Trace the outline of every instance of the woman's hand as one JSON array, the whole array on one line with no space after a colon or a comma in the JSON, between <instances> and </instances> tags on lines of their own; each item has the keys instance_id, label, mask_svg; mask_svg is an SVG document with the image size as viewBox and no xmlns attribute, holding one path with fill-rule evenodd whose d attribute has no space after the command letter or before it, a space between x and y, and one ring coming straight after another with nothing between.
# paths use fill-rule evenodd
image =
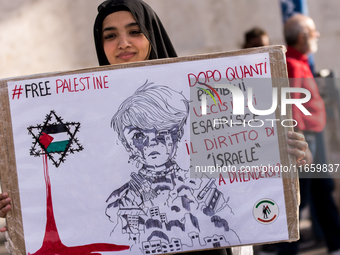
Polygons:
<instances>
[{"instance_id":1,"label":"woman's hand","mask_svg":"<svg viewBox=\"0 0 340 255\"><path fill-rule=\"evenodd\" d=\"M4 218L5 217L7 213L11 208L10 201L11 203L11 198L8 197L8 193L4 192L5 193L0 193L0 217Z\"/></svg>"},{"instance_id":2,"label":"woman's hand","mask_svg":"<svg viewBox=\"0 0 340 255\"><path fill-rule=\"evenodd\" d=\"M302 165L306 164L306 159L305 159L307 155L308 145L303 134L301 133L288 131L290 132L287 133L288 137L287 144L293 147L294 148L287 148L287 152L290 154L295 155L297 163L297 166L304 166Z\"/></svg>"},{"instance_id":3,"label":"woman's hand","mask_svg":"<svg viewBox=\"0 0 340 255\"><path fill-rule=\"evenodd\" d=\"M8 193L4 192L5 193L0 193L0 217L3 218L6 216L7 212L11 209L11 205L10 204L11 200L8 196ZM4 232L7 231L7 227L5 226L1 228L0 227L0 232Z\"/></svg>"}]
</instances>

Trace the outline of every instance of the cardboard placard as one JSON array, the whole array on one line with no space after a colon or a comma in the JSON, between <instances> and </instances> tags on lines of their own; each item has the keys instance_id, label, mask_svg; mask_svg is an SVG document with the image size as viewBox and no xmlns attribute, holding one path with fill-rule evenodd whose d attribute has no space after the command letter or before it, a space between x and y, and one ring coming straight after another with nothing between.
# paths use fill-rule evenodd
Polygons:
<instances>
[{"instance_id":1,"label":"cardboard placard","mask_svg":"<svg viewBox=\"0 0 340 255\"><path fill-rule=\"evenodd\" d=\"M294 240L298 240L298 179L293 156L287 154L286 133L291 129L291 109L285 116L281 116L280 89L288 86L283 45L260 48L92 68L59 73L43 74L1 80L1 161L0 165L2 189L11 195L12 209L7 216L9 234L17 254L44 254L48 249L68 254L114 254L147 254L168 253ZM243 102L244 114L232 114L236 106L235 95L223 85L231 85L238 89L245 98L252 87L251 99L256 109L269 109L271 104L272 88L277 88L278 107L275 112L264 116L254 114L247 101Z\"/></svg>"}]
</instances>

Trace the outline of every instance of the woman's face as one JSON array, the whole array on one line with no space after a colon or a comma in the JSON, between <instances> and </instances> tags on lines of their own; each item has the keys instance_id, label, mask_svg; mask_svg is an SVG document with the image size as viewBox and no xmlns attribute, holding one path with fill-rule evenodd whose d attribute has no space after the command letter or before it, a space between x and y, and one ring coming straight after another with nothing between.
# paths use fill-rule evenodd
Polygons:
<instances>
[{"instance_id":1,"label":"woman's face","mask_svg":"<svg viewBox=\"0 0 340 255\"><path fill-rule=\"evenodd\" d=\"M132 15L130 11L118 11L108 15L104 20L102 28L102 39L104 51L108 60L110 64L116 64L140 61L147 60L149 56L150 48L150 43L140 29L136 21Z\"/></svg>"}]
</instances>

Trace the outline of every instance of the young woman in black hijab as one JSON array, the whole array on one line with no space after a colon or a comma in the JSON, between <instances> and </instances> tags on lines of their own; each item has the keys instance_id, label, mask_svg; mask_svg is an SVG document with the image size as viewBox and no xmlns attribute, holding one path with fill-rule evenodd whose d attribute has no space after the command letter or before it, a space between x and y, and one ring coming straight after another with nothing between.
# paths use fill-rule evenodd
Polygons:
<instances>
[{"instance_id":1,"label":"young woman in black hijab","mask_svg":"<svg viewBox=\"0 0 340 255\"><path fill-rule=\"evenodd\" d=\"M177 57L175 50L160 20L155 12L151 8L151 7L141 0L108 0L99 5L98 10L98 14L94 26L94 37L98 59L101 66L104 65L115 64L120 61L112 60L112 56L106 53L104 47L107 40L115 40L119 39L118 36L124 36L125 33L133 39L133 36L137 36L138 30L133 30L138 28L149 42L148 54L144 60ZM119 31L118 27L110 27L109 19L117 21L121 20L116 13L120 11L125 11L131 13L136 25L135 27L130 27L132 30ZM135 59L125 59L125 62L135 62ZM117 15L116 19L109 17L113 15ZM123 52L126 50L122 48L118 54ZM112 36L108 38L105 34ZM105 29L105 22L107 27Z\"/></svg>"}]
</instances>

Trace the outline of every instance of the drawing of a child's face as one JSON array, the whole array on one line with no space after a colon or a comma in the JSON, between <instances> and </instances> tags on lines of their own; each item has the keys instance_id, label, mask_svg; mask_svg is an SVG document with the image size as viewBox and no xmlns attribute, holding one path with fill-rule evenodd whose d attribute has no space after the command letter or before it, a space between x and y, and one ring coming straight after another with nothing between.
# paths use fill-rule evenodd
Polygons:
<instances>
[{"instance_id":1,"label":"drawing of a child's face","mask_svg":"<svg viewBox=\"0 0 340 255\"><path fill-rule=\"evenodd\" d=\"M128 145L135 155L139 156L143 162L145 164L149 166L158 167L163 165L172 157L174 149L177 143L179 136L178 128L179 127L175 126L169 130L163 130L159 131L154 128L145 130L133 127L127 127L124 131L124 135L128 143Z\"/></svg>"}]
</instances>

